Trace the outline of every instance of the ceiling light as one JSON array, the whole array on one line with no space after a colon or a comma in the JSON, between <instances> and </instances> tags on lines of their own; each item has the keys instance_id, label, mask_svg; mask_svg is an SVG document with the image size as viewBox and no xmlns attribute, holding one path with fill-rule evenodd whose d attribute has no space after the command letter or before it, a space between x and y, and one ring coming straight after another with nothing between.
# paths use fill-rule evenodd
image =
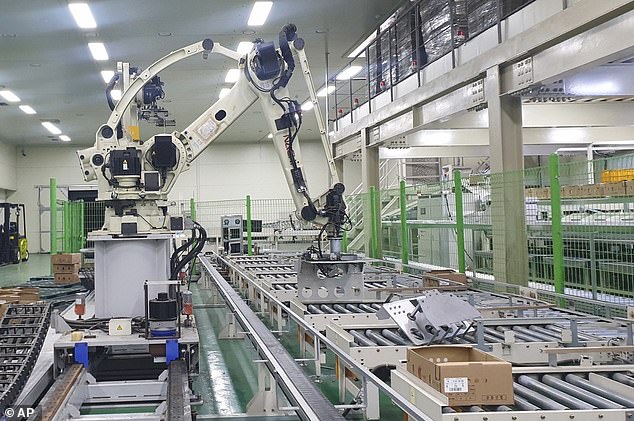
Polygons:
<instances>
[{"instance_id":1,"label":"ceiling light","mask_svg":"<svg viewBox=\"0 0 634 421\"><path fill-rule=\"evenodd\" d=\"M304 111L309 111L313 109L314 107L314 105L311 100L307 101L303 104L302 103L301 109Z\"/></svg>"},{"instance_id":2,"label":"ceiling light","mask_svg":"<svg viewBox=\"0 0 634 421\"><path fill-rule=\"evenodd\" d=\"M53 123L46 121L42 122L41 121L42 126L46 128L51 134L58 135L62 133L62 131L56 126Z\"/></svg>"},{"instance_id":3,"label":"ceiling light","mask_svg":"<svg viewBox=\"0 0 634 421\"><path fill-rule=\"evenodd\" d=\"M273 2L269 1L256 1L249 17L248 24L250 26L259 26L263 25L266 21L272 7Z\"/></svg>"},{"instance_id":4,"label":"ceiling light","mask_svg":"<svg viewBox=\"0 0 634 421\"><path fill-rule=\"evenodd\" d=\"M20 105L19 108L25 113L30 115L35 114L36 114L36 112L31 106L27 105Z\"/></svg>"},{"instance_id":5,"label":"ceiling light","mask_svg":"<svg viewBox=\"0 0 634 421\"><path fill-rule=\"evenodd\" d=\"M357 74L362 70L362 66L350 66L338 74L336 77L337 80L348 80L355 76Z\"/></svg>"},{"instance_id":6,"label":"ceiling light","mask_svg":"<svg viewBox=\"0 0 634 421\"><path fill-rule=\"evenodd\" d=\"M11 102L19 102L21 101L19 97L9 90L0 90L0 96L2 96L6 101Z\"/></svg>"},{"instance_id":7,"label":"ceiling light","mask_svg":"<svg viewBox=\"0 0 634 421\"><path fill-rule=\"evenodd\" d=\"M324 97L334 92L336 88L335 87L334 85L330 85L326 87L325 87L318 91L316 95L319 97Z\"/></svg>"},{"instance_id":8,"label":"ceiling light","mask_svg":"<svg viewBox=\"0 0 634 421\"><path fill-rule=\"evenodd\" d=\"M90 28L96 28L97 26L96 22L90 9L89 5L85 3L70 3L68 6L78 26L85 29Z\"/></svg>"},{"instance_id":9,"label":"ceiling light","mask_svg":"<svg viewBox=\"0 0 634 421\"><path fill-rule=\"evenodd\" d=\"M368 45L376 38L376 31L371 34L358 46L348 55L349 58L364 57L365 57L365 50Z\"/></svg>"},{"instance_id":10,"label":"ceiling light","mask_svg":"<svg viewBox=\"0 0 634 421\"><path fill-rule=\"evenodd\" d=\"M88 43L88 46L92 55L95 60L99 61L103 61L108 60L109 57L105 47L103 43L99 42L91 42L93 43Z\"/></svg>"},{"instance_id":11,"label":"ceiling light","mask_svg":"<svg viewBox=\"0 0 634 421\"><path fill-rule=\"evenodd\" d=\"M231 89L229 88L222 88L219 93L219 98L223 98L224 97L229 93Z\"/></svg>"},{"instance_id":12,"label":"ceiling light","mask_svg":"<svg viewBox=\"0 0 634 421\"><path fill-rule=\"evenodd\" d=\"M113 90L110 92L112 99L117 101L121 99L122 95L122 94L121 90L115 89L117 90Z\"/></svg>"},{"instance_id":13,"label":"ceiling light","mask_svg":"<svg viewBox=\"0 0 634 421\"><path fill-rule=\"evenodd\" d=\"M238 81L240 74L240 69L238 69L234 68L229 70L225 78L225 82L228 83L234 83Z\"/></svg>"},{"instance_id":14,"label":"ceiling light","mask_svg":"<svg viewBox=\"0 0 634 421\"><path fill-rule=\"evenodd\" d=\"M101 75L105 83L109 83L112 79L114 76L115 72L111 70L103 70L102 72L101 70Z\"/></svg>"},{"instance_id":15,"label":"ceiling light","mask_svg":"<svg viewBox=\"0 0 634 421\"><path fill-rule=\"evenodd\" d=\"M61 141L66 142L70 142L71 140L71 138L69 136L65 135L60 135L59 138Z\"/></svg>"},{"instance_id":16,"label":"ceiling light","mask_svg":"<svg viewBox=\"0 0 634 421\"><path fill-rule=\"evenodd\" d=\"M239 43L236 51L241 54L247 54L251 51L253 47L253 43L251 42L244 42L244 41Z\"/></svg>"},{"instance_id":17,"label":"ceiling light","mask_svg":"<svg viewBox=\"0 0 634 421\"><path fill-rule=\"evenodd\" d=\"M272 139L273 138L273 134L271 133L270 132L267 136L268 139Z\"/></svg>"}]
</instances>

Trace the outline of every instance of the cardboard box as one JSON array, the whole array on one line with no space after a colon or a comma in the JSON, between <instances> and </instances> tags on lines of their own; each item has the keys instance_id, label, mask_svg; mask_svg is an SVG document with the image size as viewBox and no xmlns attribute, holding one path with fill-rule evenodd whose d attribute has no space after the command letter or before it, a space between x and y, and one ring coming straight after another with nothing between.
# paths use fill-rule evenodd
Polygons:
<instances>
[{"instance_id":1,"label":"cardboard box","mask_svg":"<svg viewBox=\"0 0 634 421\"><path fill-rule=\"evenodd\" d=\"M545 200L550 199L550 187L544 187L540 188L534 188L533 191L533 196L531 196L541 200Z\"/></svg>"},{"instance_id":2,"label":"cardboard box","mask_svg":"<svg viewBox=\"0 0 634 421\"><path fill-rule=\"evenodd\" d=\"M52 262L53 265L64 264L64 265L73 264L79 264L81 261L81 253L62 253L56 254L51 256Z\"/></svg>"},{"instance_id":3,"label":"cardboard box","mask_svg":"<svg viewBox=\"0 0 634 421\"><path fill-rule=\"evenodd\" d=\"M0 300L9 300L13 303L18 303L27 304L39 301L40 297L38 288L26 287L16 287L12 288L0 288Z\"/></svg>"},{"instance_id":4,"label":"cardboard box","mask_svg":"<svg viewBox=\"0 0 634 421\"><path fill-rule=\"evenodd\" d=\"M604 195L610 197L621 197L627 195L626 186L626 182L620 181L622 182L609 183L603 184L604 191Z\"/></svg>"},{"instance_id":5,"label":"cardboard box","mask_svg":"<svg viewBox=\"0 0 634 421\"><path fill-rule=\"evenodd\" d=\"M634 196L634 180L630 180L625 182L626 188L626 195L629 196Z\"/></svg>"},{"instance_id":6,"label":"cardboard box","mask_svg":"<svg viewBox=\"0 0 634 421\"><path fill-rule=\"evenodd\" d=\"M79 274L59 273L54 275L55 283L60 284L74 284L79 282Z\"/></svg>"},{"instance_id":7,"label":"cardboard box","mask_svg":"<svg viewBox=\"0 0 634 421\"><path fill-rule=\"evenodd\" d=\"M80 263L76 263L72 264L53 264L53 272L54 274L61 273L79 273L80 265Z\"/></svg>"},{"instance_id":8,"label":"cardboard box","mask_svg":"<svg viewBox=\"0 0 634 421\"><path fill-rule=\"evenodd\" d=\"M457 272L450 270L432 270L427 272L426 271L426 275L432 276L436 278L444 279L466 285L469 282L465 274ZM428 281L433 281L435 280L430 278L426 276L423 278Z\"/></svg>"},{"instance_id":9,"label":"cardboard box","mask_svg":"<svg viewBox=\"0 0 634 421\"><path fill-rule=\"evenodd\" d=\"M450 406L479 405L509 405L514 403L512 364L471 346L425 346L408 349L407 356L407 370L435 389L447 396Z\"/></svg>"},{"instance_id":10,"label":"cardboard box","mask_svg":"<svg viewBox=\"0 0 634 421\"><path fill-rule=\"evenodd\" d=\"M589 198L605 197L604 185L600 184L591 184L582 186L582 197Z\"/></svg>"}]
</instances>

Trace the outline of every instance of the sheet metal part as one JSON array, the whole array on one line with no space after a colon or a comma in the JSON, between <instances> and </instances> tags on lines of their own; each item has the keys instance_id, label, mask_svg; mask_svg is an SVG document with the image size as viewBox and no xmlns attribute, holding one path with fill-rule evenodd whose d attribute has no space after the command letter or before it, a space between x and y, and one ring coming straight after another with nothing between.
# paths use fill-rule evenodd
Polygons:
<instances>
[{"instance_id":1,"label":"sheet metal part","mask_svg":"<svg viewBox=\"0 0 634 421\"><path fill-rule=\"evenodd\" d=\"M11 405L21 392L36 361L45 338L50 320L50 305L43 303L35 304L13 304L9 305L0 323L0 409Z\"/></svg>"}]
</instances>

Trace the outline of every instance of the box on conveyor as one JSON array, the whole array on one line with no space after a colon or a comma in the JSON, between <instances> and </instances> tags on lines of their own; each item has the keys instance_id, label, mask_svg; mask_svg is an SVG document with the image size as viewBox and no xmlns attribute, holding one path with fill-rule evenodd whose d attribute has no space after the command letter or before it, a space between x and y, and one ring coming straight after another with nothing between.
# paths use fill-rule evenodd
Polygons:
<instances>
[{"instance_id":1,"label":"box on conveyor","mask_svg":"<svg viewBox=\"0 0 634 421\"><path fill-rule=\"evenodd\" d=\"M512 368L511 364L492 355L471 346L424 346L407 349L407 370L427 384L447 396L449 406L480 405L508 405L514 403Z\"/></svg>"}]
</instances>

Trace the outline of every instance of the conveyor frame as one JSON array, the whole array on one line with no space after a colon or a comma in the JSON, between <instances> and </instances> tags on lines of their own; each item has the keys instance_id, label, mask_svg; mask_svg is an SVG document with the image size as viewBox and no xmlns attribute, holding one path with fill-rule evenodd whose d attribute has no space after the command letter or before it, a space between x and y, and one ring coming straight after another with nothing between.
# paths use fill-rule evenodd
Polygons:
<instances>
[{"instance_id":1,"label":"conveyor frame","mask_svg":"<svg viewBox=\"0 0 634 421\"><path fill-rule=\"evenodd\" d=\"M327 338L303 319L301 315L297 314L252 280L251 275L230 259L219 256L218 260L225 266L230 267L234 274L244 282L250 279L254 289L258 291L268 299L269 305L275 306L278 312L278 321L284 313L298 324L301 333L308 332L314 337L314 361L317 374L320 377L321 369L321 349L322 345L331 351L336 355L339 373L353 372L361 381L364 396L366 419L379 419L378 397L379 391L384 393L412 419L418 420L431 421L429 417L417 408L406 398L398 394L394 390L336 346L332 341ZM198 256L201 262L210 275L220 276L206 256ZM340 402L345 401L346 389L339 389ZM240 279L233 279L239 283ZM244 301L240 300L245 307Z\"/></svg>"}]
</instances>

